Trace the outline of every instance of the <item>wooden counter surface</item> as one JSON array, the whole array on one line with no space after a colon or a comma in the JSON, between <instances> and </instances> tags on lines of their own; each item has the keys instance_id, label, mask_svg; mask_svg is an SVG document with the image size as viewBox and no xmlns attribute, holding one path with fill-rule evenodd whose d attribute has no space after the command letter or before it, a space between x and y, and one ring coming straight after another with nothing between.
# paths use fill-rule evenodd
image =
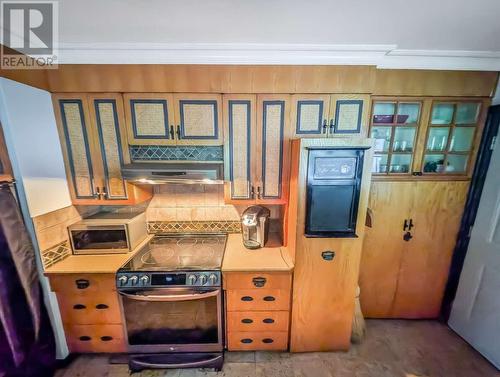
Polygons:
<instances>
[{"instance_id":1,"label":"wooden counter surface","mask_svg":"<svg viewBox=\"0 0 500 377\"><path fill-rule=\"evenodd\" d=\"M57 274L88 273L116 273L119 268L136 254L154 235L148 235L145 240L138 245L132 252L125 254L86 255L72 255L55 264L44 271L44 275Z\"/></svg>"},{"instance_id":2,"label":"wooden counter surface","mask_svg":"<svg viewBox=\"0 0 500 377\"><path fill-rule=\"evenodd\" d=\"M268 246L260 249L250 250L244 247L241 234L229 234L228 237L222 267L223 272L261 271L289 271L293 270L293 264L286 247L280 246L279 237L271 232L269 237Z\"/></svg>"}]
</instances>

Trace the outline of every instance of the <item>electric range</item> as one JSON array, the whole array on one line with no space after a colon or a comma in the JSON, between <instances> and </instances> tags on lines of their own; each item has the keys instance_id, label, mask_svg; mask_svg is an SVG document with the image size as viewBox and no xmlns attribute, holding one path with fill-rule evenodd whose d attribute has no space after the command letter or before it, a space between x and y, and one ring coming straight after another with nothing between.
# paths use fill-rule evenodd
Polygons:
<instances>
[{"instance_id":1,"label":"electric range","mask_svg":"<svg viewBox=\"0 0 500 377\"><path fill-rule=\"evenodd\" d=\"M222 368L224 340L221 267L227 236L223 234L178 234L174 235L157 235L130 260L118 270L116 277L117 290L119 294L124 315L129 354L129 367L133 372L148 368L183 368L206 367L218 369Z\"/></svg>"}]
</instances>

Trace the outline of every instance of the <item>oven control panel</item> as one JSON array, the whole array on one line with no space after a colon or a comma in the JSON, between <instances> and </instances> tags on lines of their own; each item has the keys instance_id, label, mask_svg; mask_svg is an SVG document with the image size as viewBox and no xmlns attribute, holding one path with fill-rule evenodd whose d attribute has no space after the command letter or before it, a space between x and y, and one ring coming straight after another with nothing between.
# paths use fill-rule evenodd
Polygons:
<instances>
[{"instance_id":1,"label":"oven control panel","mask_svg":"<svg viewBox=\"0 0 500 377\"><path fill-rule=\"evenodd\" d=\"M153 287L191 286L204 287L221 286L221 271L190 271L188 272L118 272L116 278L117 288L130 288Z\"/></svg>"}]
</instances>

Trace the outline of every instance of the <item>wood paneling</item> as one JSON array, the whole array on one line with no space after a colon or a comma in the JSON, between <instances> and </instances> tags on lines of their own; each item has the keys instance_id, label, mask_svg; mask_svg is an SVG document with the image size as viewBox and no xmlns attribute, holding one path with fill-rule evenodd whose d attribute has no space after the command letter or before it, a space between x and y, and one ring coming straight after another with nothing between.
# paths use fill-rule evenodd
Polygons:
<instances>
[{"instance_id":1,"label":"wood paneling","mask_svg":"<svg viewBox=\"0 0 500 377\"><path fill-rule=\"evenodd\" d=\"M372 182L368 207L372 212L372 227L366 229L361 261L359 283L362 292L360 297L363 314L368 317L391 317L392 309L399 277L402 254L408 244L403 239L403 225L404 219L409 219L414 200L415 182Z\"/></svg>"},{"instance_id":2,"label":"wood paneling","mask_svg":"<svg viewBox=\"0 0 500 377\"><path fill-rule=\"evenodd\" d=\"M467 181L421 181L417 182L373 182L369 206L373 213L373 227L367 229L360 270L361 304L364 316L375 318L434 318L438 316L449 269L469 185ZM411 231L412 237L409 241L403 241L403 224L405 219L412 219L414 227Z\"/></svg>"},{"instance_id":3,"label":"wood paneling","mask_svg":"<svg viewBox=\"0 0 500 377\"><path fill-rule=\"evenodd\" d=\"M402 318L434 318L438 317L445 287L448 277L452 254L454 249L469 185L469 182L418 182L411 213L414 226L412 239L407 243L407 247L403 252L392 316Z\"/></svg>"},{"instance_id":4,"label":"wood paneling","mask_svg":"<svg viewBox=\"0 0 500 377\"><path fill-rule=\"evenodd\" d=\"M391 70L377 69L376 71L374 88L372 94L377 95L431 96L480 96L489 97L493 95L498 76L497 72L455 71L413 70Z\"/></svg>"},{"instance_id":5,"label":"wood paneling","mask_svg":"<svg viewBox=\"0 0 500 377\"><path fill-rule=\"evenodd\" d=\"M320 147L371 146L371 140L360 138L322 139L303 139L294 143L300 143L300 148L294 148L294 153L300 153L298 170L294 167L291 173L292 181L297 180L290 195L291 201L298 200L296 204L291 204L290 208L297 208L296 233L296 247L292 312L291 339L290 349L294 352L321 351L348 349L350 345L351 328L354 309L355 290L358 282L359 262L364 234L364 227L370 182L371 157L372 153L370 149L366 151L356 228L357 238L350 239L328 238L304 238L306 183L308 153L307 148L311 146ZM325 261L320 254L328 249L336 252L333 260ZM289 226L296 225L289 222ZM294 218L290 214L289 219Z\"/></svg>"},{"instance_id":6,"label":"wood paneling","mask_svg":"<svg viewBox=\"0 0 500 377\"><path fill-rule=\"evenodd\" d=\"M10 181L13 179L13 175L9 157L3 132L3 128L0 122L0 182L5 181Z\"/></svg>"}]
</instances>

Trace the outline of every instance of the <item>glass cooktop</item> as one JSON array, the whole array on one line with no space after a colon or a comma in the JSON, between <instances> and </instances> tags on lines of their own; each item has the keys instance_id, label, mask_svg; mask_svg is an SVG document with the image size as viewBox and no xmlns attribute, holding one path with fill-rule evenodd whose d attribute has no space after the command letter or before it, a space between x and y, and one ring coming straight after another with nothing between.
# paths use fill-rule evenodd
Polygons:
<instances>
[{"instance_id":1,"label":"glass cooktop","mask_svg":"<svg viewBox=\"0 0 500 377\"><path fill-rule=\"evenodd\" d=\"M194 270L217 270L221 268L222 261L227 237L225 234L184 234L182 235L160 235L156 236L147 244L130 260L119 270L120 272L127 271L163 271Z\"/></svg>"}]
</instances>

